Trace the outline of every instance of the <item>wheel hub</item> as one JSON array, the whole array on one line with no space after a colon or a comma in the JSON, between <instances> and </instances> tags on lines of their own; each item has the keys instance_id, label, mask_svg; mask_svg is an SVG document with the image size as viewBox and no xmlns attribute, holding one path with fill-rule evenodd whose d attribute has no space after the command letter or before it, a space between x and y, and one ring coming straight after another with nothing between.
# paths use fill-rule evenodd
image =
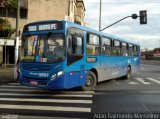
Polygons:
<instances>
[{"instance_id":1,"label":"wheel hub","mask_svg":"<svg viewBox=\"0 0 160 119\"><path fill-rule=\"evenodd\" d=\"M93 80L91 76L87 76L86 86L87 86L89 87L93 85Z\"/></svg>"}]
</instances>

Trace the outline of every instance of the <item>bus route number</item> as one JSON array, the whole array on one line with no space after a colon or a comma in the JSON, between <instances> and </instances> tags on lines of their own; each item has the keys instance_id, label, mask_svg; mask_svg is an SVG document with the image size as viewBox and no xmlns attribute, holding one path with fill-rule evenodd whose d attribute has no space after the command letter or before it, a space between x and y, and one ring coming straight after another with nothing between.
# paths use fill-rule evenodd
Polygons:
<instances>
[{"instance_id":1,"label":"bus route number","mask_svg":"<svg viewBox=\"0 0 160 119\"><path fill-rule=\"evenodd\" d=\"M96 58L87 58L87 62L96 62Z\"/></svg>"},{"instance_id":2,"label":"bus route number","mask_svg":"<svg viewBox=\"0 0 160 119\"><path fill-rule=\"evenodd\" d=\"M29 26L28 29L28 31L37 31L37 26Z\"/></svg>"}]
</instances>

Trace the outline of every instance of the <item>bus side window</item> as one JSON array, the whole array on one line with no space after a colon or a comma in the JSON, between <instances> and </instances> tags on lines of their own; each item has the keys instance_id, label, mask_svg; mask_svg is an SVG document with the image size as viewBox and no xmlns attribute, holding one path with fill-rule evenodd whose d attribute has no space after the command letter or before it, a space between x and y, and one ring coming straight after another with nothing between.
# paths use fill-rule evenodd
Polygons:
<instances>
[{"instance_id":1,"label":"bus side window","mask_svg":"<svg viewBox=\"0 0 160 119\"><path fill-rule=\"evenodd\" d=\"M127 43L122 42L121 53L122 56L128 56Z\"/></svg>"},{"instance_id":2,"label":"bus side window","mask_svg":"<svg viewBox=\"0 0 160 119\"><path fill-rule=\"evenodd\" d=\"M139 57L140 54L140 46L137 46L137 53Z\"/></svg>"},{"instance_id":3,"label":"bus side window","mask_svg":"<svg viewBox=\"0 0 160 119\"><path fill-rule=\"evenodd\" d=\"M99 36L92 34L87 34L87 49L86 53L87 51L87 55L100 55L101 49L100 43L100 39Z\"/></svg>"},{"instance_id":4,"label":"bus side window","mask_svg":"<svg viewBox=\"0 0 160 119\"><path fill-rule=\"evenodd\" d=\"M115 40L113 41L113 45L112 52L113 56L120 56L120 41Z\"/></svg>"},{"instance_id":5,"label":"bus side window","mask_svg":"<svg viewBox=\"0 0 160 119\"><path fill-rule=\"evenodd\" d=\"M138 56L139 52L138 46L134 45L133 48L134 56Z\"/></svg>"},{"instance_id":6,"label":"bus side window","mask_svg":"<svg viewBox=\"0 0 160 119\"><path fill-rule=\"evenodd\" d=\"M129 44L129 49L128 47L129 52L129 56L133 56L133 45L131 44Z\"/></svg>"},{"instance_id":7,"label":"bus side window","mask_svg":"<svg viewBox=\"0 0 160 119\"><path fill-rule=\"evenodd\" d=\"M102 55L104 55L111 56L112 55L111 50L111 39L102 37Z\"/></svg>"}]
</instances>

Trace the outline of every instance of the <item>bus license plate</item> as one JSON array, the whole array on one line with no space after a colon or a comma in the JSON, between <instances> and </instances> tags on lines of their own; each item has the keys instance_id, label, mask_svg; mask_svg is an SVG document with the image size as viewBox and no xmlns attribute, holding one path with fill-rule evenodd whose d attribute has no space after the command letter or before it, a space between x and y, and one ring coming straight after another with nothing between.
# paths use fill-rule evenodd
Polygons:
<instances>
[{"instance_id":1,"label":"bus license plate","mask_svg":"<svg viewBox=\"0 0 160 119\"><path fill-rule=\"evenodd\" d=\"M38 82L36 81L30 81L30 84L33 85L38 85Z\"/></svg>"}]
</instances>

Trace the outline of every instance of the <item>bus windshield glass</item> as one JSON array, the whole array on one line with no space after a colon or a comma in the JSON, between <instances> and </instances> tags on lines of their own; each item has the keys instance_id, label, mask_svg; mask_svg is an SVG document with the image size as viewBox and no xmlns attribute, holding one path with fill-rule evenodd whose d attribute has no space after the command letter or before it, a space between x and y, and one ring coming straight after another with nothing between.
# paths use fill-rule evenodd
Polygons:
<instances>
[{"instance_id":1,"label":"bus windshield glass","mask_svg":"<svg viewBox=\"0 0 160 119\"><path fill-rule=\"evenodd\" d=\"M21 61L26 62L44 62L46 63L59 62L63 60L64 60L65 56L63 55L65 54L64 47L64 38L63 34L53 34L51 35L37 35L27 36L23 36L22 40L21 55Z\"/></svg>"}]
</instances>

